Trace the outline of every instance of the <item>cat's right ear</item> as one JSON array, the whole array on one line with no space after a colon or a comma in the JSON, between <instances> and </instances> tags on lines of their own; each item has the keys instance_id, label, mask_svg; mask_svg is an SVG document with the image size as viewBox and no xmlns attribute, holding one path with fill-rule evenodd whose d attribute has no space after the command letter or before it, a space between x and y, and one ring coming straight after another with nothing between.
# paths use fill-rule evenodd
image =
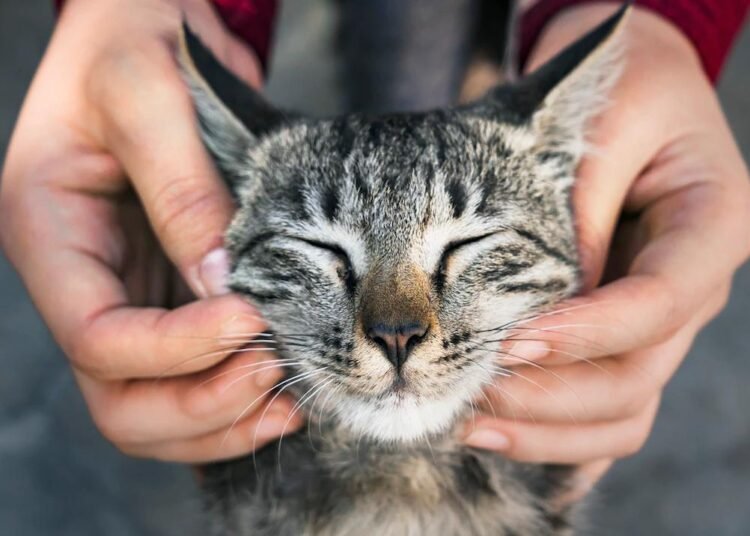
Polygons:
<instances>
[{"instance_id":1,"label":"cat's right ear","mask_svg":"<svg viewBox=\"0 0 750 536\"><path fill-rule=\"evenodd\" d=\"M490 116L526 127L531 134L528 140L533 140L531 150L549 167L555 167L563 185L570 185L575 170L586 149L586 132L589 122L604 109L610 92L622 71L624 59L622 52L624 44L623 28L630 8L630 2L626 2L607 19L559 53L540 68L516 82L491 90L479 106L488 106Z\"/></svg>"},{"instance_id":2,"label":"cat's right ear","mask_svg":"<svg viewBox=\"0 0 750 536\"><path fill-rule=\"evenodd\" d=\"M242 177L242 170L248 150L256 144L261 137L283 125L286 117L266 101L254 90L223 66L187 25L183 23L179 39L178 60L191 93L199 121L202 138L231 188L235 189Z\"/></svg>"}]
</instances>

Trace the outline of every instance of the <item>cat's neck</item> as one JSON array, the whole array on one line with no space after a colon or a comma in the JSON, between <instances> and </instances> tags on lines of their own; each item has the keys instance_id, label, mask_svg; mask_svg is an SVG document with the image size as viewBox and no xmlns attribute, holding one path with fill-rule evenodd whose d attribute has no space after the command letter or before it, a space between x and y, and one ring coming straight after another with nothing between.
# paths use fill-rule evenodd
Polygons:
<instances>
[{"instance_id":1,"label":"cat's neck","mask_svg":"<svg viewBox=\"0 0 750 536\"><path fill-rule=\"evenodd\" d=\"M383 440L356 432L347 425L336 419L322 418L310 415L306 427L300 432L307 434L311 441L318 443L325 450L330 449L341 455L342 451L348 452L353 460L375 454L379 456L392 456L401 458L426 455L431 456L448 454L457 452L460 448L457 438L458 434L453 430L437 434L428 435L408 441Z\"/></svg>"}]
</instances>

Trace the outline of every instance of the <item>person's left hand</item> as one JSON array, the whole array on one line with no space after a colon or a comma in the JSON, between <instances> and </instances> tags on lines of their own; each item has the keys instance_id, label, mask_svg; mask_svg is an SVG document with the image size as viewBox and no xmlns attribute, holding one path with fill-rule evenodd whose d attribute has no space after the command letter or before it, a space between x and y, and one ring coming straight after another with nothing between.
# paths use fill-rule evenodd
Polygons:
<instances>
[{"instance_id":1,"label":"person's left hand","mask_svg":"<svg viewBox=\"0 0 750 536\"><path fill-rule=\"evenodd\" d=\"M492 407L467 425L465 442L472 446L496 450L515 460L539 463L583 464L572 499L586 492L614 460L638 452L649 436L663 389L680 364L698 331L722 309L728 298L733 273L750 253L750 189L747 172L712 89L692 47L678 30L656 15L636 8L626 28L626 68L612 95L612 103L594 127L592 141L598 150L581 165L572 202L576 213L587 292L533 322L518 324L503 344L500 360L512 373L487 394ZM611 6L592 5L566 11L553 22L531 58L537 65L611 13ZM605 285L591 290L605 273Z\"/></svg>"}]
</instances>

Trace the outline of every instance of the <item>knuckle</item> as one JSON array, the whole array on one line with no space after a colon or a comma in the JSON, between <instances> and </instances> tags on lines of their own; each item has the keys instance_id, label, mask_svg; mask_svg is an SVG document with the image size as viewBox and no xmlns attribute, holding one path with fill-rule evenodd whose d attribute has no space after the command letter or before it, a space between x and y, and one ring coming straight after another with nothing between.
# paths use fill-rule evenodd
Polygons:
<instances>
[{"instance_id":1,"label":"knuckle","mask_svg":"<svg viewBox=\"0 0 750 536\"><path fill-rule=\"evenodd\" d=\"M94 424L105 439L119 448L129 443L131 439L129 432L121 424L113 407L112 402L105 397L100 397L95 404L89 403L89 407Z\"/></svg>"},{"instance_id":2,"label":"knuckle","mask_svg":"<svg viewBox=\"0 0 750 536\"><path fill-rule=\"evenodd\" d=\"M94 379L100 381L110 381L116 379L113 375L107 360L96 349L93 343L96 339L85 331L73 336L64 344L68 358L74 367Z\"/></svg>"},{"instance_id":3,"label":"knuckle","mask_svg":"<svg viewBox=\"0 0 750 536\"><path fill-rule=\"evenodd\" d=\"M93 354L88 337L84 335L79 335L71 338L66 345L66 354L74 367L97 380L103 380L103 368Z\"/></svg>"},{"instance_id":4,"label":"knuckle","mask_svg":"<svg viewBox=\"0 0 750 536\"><path fill-rule=\"evenodd\" d=\"M631 418L636 416L641 413L646 405L644 401L647 397L644 388L635 387L633 388L623 396L619 405L619 413L618 417L623 418Z\"/></svg>"},{"instance_id":5,"label":"knuckle","mask_svg":"<svg viewBox=\"0 0 750 536\"><path fill-rule=\"evenodd\" d=\"M643 449L647 442L650 436L651 427L650 424L645 424L639 428L640 430L636 437L635 442L635 451L636 453Z\"/></svg>"},{"instance_id":6,"label":"knuckle","mask_svg":"<svg viewBox=\"0 0 750 536\"><path fill-rule=\"evenodd\" d=\"M212 385L213 381L203 385L197 385L190 388L179 397L179 404L181 409L186 416L192 419L199 419L216 414L218 408L227 403L222 400L222 394L216 385Z\"/></svg>"},{"instance_id":7,"label":"knuckle","mask_svg":"<svg viewBox=\"0 0 750 536\"><path fill-rule=\"evenodd\" d=\"M716 291L710 304L703 324L710 322L714 318L728 305L731 295L731 283L720 285L720 288Z\"/></svg>"},{"instance_id":8,"label":"knuckle","mask_svg":"<svg viewBox=\"0 0 750 536\"><path fill-rule=\"evenodd\" d=\"M215 373L195 385L188 386L184 394L180 396L180 405L182 410L187 417L194 420L202 420L208 418L216 418L223 415L242 415L247 417L253 414L268 397L268 393L258 387L253 379L254 374L240 370L237 374L228 374L219 378ZM198 377L203 378L205 374Z\"/></svg>"},{"instance_id":9,"label":"knuckle","mask_svg":"<svg viewBox=\"0 0 750 536\"><path fill-rule=\"evenodd\" d=\"M152 201L153 224L158 234L168 236L173 232L177 235L184 235L186 229L193 227L192 222L199 221L206 213L214 210L217 204L216 195L211 189L207 189L198 176L180 176L164 180L157 190Z\"/></svg>"},{"instance_id":10,"label":"knuckle","mask_svg":"<svg viewBox=\"0 0 750 536\"><path fill-rule=\"evenodd\" d=\"M642 450L649 438L653 421L653 416L650 411L642 412L642 416L635 419L631 422L629 430L622 444L622 448L619 454L621 458L633 456Z\"/></svg>"},{"instance_id":11,"label":"knuckle","mask_svg":"<svg viewBox=\"0 0 750 536\"><path fill-rule=\"evenodd\" d=\"M731 282L721 288L719 294L718 305L718 309L715 314L717 314L723 310L728 304L730 300L731 296Z\"/></svg>"},{"instance_id":12,"label":"knuckle","mask_svg":"<svg viewBox=\"0 0 750 536\"><path fill-rule=\"evenodd\" d=\"M128 418L127 397L123 396L125 392L113 386L111 388L100 393L95 400L87 400L88 405L94 424L104 438L126 454L134 455L135 449L141 449L149 443L149 437L137 423L141 421Z\"/></svg>"},{"instance_id":13,"label":"knuckle","mask_svg":"<svg viewBox=\"0 0 750 536\"><path fill-rule=\"evenodd\" d=\"M619 453L619 458L624 458L636 455L644 446L648 435L634 434L632 437L623 442L621 451Z\"/></svg>"},{"instance_id":14,"label":"knuckle","mask_svg":"<svg viewBox=\"0 0 750 536\"><path fill-rule=\"evenodd\" d=\"M671 337L681 328L684 323L685 314L671 282L662 275L654 274L649 275L650 283L647 287L644 299L652 301L661 312L660 316L656 320L656 324L661 328L659 331L660 336L658 341L664 341Z\"/></svg>"},{"instance_id":15,"label":"knuckle","mask_svg":"<svg viewBox=\"0 0 750 536\"><path fill-rule=\"evenodd\" d=\"M664 331L668 337L675 334L682 325L682 320L684 315L679 306L675 291L672 288L671 284L663 278L661 278L661 284L660 286L661 290L660 301L663 305L664 317L663 321Z\"/></svg>"},{"instance_id":16,"label":"knuckle","mask_svg":"<svg viewBox=\"0 0 750 536\"><path fill-rule=\"evenodd\" d=\"M617 401L616 408L616 415L610 415L610 418L625 419L635 418L644 412L655 393L660 391L663 381L652 371L642 369L635 364L631 364L626 360L617 363L614 373L612 390Z\"/></svg>"}]
</instances>

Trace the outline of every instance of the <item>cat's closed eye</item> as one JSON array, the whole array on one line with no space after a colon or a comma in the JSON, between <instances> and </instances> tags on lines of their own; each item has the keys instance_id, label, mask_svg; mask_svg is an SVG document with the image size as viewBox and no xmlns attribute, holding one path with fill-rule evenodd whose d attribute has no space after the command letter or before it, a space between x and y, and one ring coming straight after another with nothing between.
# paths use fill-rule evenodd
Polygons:
<instances>
[{"instance_id":1,"label":"cat's closed eye","mask_svg":"<svg viewBox=\"0 0 750 536\"><path fill-rule=\"evenodd\" d=\"M356 287L357 278L349 256L345 250L336 244L318 241L313 239L303 238L295 238L305 244L326 252L332 255L337 261L336 273L346 287L348 291L352 292Z\"/></svg>"},{"instance_id":2,"label":"cat's closed eye","mask_svg":"<svg viewBox=\"0 0 750 536\"><path fill-rule=\"evenodd\" d=\"M498 234L494 231L453 241L446 245L442 253L436 270L434 276L435 286L438 291L442 290L445 284L451 263L451 259L462 250L470 246L481 242Z\"/></svg>"}]
</instances>

